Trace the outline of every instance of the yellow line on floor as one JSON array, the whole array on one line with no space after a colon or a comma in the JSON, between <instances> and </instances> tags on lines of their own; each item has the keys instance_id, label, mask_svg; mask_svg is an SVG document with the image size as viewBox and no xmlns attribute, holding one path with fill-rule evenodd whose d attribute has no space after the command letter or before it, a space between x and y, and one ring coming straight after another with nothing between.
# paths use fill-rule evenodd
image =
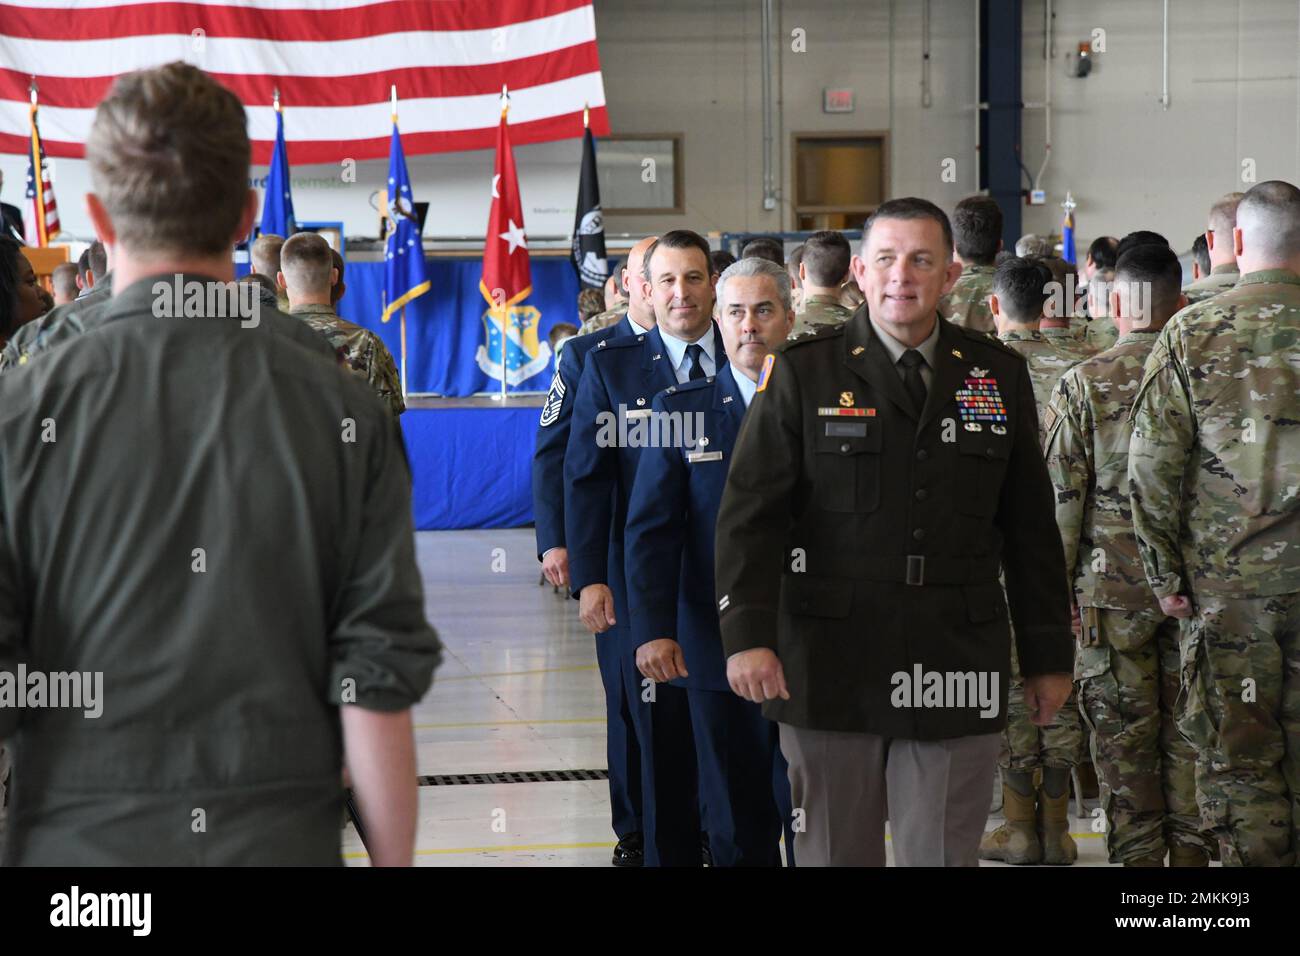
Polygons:
<instances>
[{"instance_id":1,"label":"yellow line on floor","mask_svg":"<svg viewBox=\"0 0 1300 956\"><path fill-rule=\"evenodd\" d=\"M530 844L431 849L416 849L416 856L449 855L472 853L512 852L523 852L586 849L611 849L616 845L614 842ZM368 859L368 854L362 851L343 854L346 859Z\"/></svg>"},{"instance_id":2,"label":"yellow line on floor","mask_svg":"<svg viewBox=\"0 0 1300 956\"><path fill-rule=\"evenodd\" d=\"M473 722L415 724L413 729L438 729L524 725L559 725L605 723L607 718L594 717L584 718L536 720L493 721Z\"/></svg>"},{"instance_id":3,"label":"yellow line on floor","mask_svg":"<svg viewBox=\"0 0 1300 956\"><path fill-rule=\"evenodd\" d=\"M493 677L508 677L550 673L561 673L591 671L599 669L597 664L568 667L546 668L520 671L484 673L480 674L472 674L441 678L435 678L435 683L441 683L470 680Z\"/></svg>"}]
</instances>

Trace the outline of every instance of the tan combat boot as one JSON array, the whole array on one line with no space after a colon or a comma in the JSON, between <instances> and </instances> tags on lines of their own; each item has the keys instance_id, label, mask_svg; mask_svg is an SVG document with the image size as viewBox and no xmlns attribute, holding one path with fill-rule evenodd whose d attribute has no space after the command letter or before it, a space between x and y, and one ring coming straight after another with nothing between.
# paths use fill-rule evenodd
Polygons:
<instances>
[{"instance_id":1,"label":"tan combat boot","mask_svg":"<svg viewBox=\"0 0 1300 956\"><path fill-rule=\"evenodd\" d=\"M1207 867L1209 863L1209 851L1203 848L1178 845L1174 845L1170 847L1169 859L1170 867Z\"/></svg>"},{"instance_id":2,"label":"tan combat boot","mask_svg":"<svg viewBox=\"0 0 1300 956\"><path fill-rule=\"evenodd\" d=\"M1007 820L1000 827L986 834L981 842L979 855L981 859L999 861L1016 865L1030 865L1042 862L1042 847L1035 824L1035 805L1033 795L1022 795L1003 782L1003 810Z\"/></svg>"},{"instance_id":3,"label":"tan combat boot","mask_svg":"<svg viewBox=\"0 0 1300 956\"><path fill-rule=\"evenodd\" d=\"M1070 795L1068 789L1058 797L1050 797L1041 788L1038 792L1038 834L1042 847L1042 862L1047 865L1071 865L1077 860L1078 852L1076 844L1069 832L1069 819L1068 812Z\"/></svg>"}]
</instances>

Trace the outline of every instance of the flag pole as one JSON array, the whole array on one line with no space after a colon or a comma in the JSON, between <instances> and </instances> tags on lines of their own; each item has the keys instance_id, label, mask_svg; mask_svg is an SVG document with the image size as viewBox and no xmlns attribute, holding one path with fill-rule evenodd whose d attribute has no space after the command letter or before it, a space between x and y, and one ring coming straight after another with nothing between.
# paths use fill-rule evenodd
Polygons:
<instances>
[{"instance_id":1,"label":"flag pole","mask_svg":"<svg viewBox=\"0 0 1300 956\"><path fill-rule=\"evenodd\" d=\"M400 310L399 318L400 340L401 358L400 373L401 387L404 401L408 395L407 378L407 365L406 322L405 318L406 308L404 304Z\"/></svg>"},{"instance_id":2,"label":"flag pole","mask_svg":"<svg viewBox=\"0 0 1300 956\"><path fill-rule=\"evenodd\" d=\"M44 196L43 181L44 168L41 159L36 117L38 105L38 87L35 75L31 75L29 88L31 105L30 110L30 138L29 151L31 159L36 197L36 206L33 217L37 225L37 240L41 248L48 247L46 212Z\"/></svg>"},{"instance_id":3,"label":"flag pole","mask_svg":"<svg viewBox=\"0 0 1300 956\"><path fill-rule=\"evenodd\" d=\"M507 400L508 348L509 309L503 302L496 306L501 310L499 314L501 329L501 377L500 400L503 408ZM503 123L508 123L508 89L507 84L503 83L502 92L502 111L501 118Z\"/></svg>"}]
</instances>

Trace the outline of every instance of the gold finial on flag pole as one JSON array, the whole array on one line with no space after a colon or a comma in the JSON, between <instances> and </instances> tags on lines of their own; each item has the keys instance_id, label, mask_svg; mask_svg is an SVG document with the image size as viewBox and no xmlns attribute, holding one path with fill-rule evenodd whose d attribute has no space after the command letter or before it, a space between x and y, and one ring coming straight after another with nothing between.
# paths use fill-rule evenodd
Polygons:
<instances>
[{"instance_id":1,"label":"gold finial on flag pole","mask_svg":"<svg viewBox=\"0 0 1300 956\"><path fill-rule=\"evenodd\" d=\"M37 105L38 95L38 87L35 75L31 75L29 87L30 100L33 107Z\"/></svg>"},{"instance_id":2,"label":"gold finial on flag pole","mask_svg":"<svg viewBox=\"0 0 1300 956\"><path fill-rule=\"evenodd\" d=\"M502 100L502 115L503 119L507 115L509 106L509 97L507 85L503 83L501 98Z\"/></svg>"},{"instance_id":3,"label":"gold finial on flag pole","mask_svg":"<svg viewBox=\"0 0 1300 956\"><path fill-rule=\"evenodd\" d=\"M584 130L589 128L589 104L584 102Z\"/></svg>"},{"instance_id":4,"label":"gold finial on flag pole","mask_svg":"<svg viewBox=\"0 0 1300 956\"><path fill-rule=\"evenodd\" d=\"M398 100L396 86L394 83L391 87L391 113L394 124L396 124L398 111L397 106Z\"/></svg>"},{"instance_id":5,"label":"gold finial on flag pole","mask_svg":"<svg viewBox=\"0 0 1300 956\"><path fill-rule=\"evenodd\" d=\"M281 111L280 91L277 85L273 90L273 108L277 113Z\"/></svg>"}]
</instances>

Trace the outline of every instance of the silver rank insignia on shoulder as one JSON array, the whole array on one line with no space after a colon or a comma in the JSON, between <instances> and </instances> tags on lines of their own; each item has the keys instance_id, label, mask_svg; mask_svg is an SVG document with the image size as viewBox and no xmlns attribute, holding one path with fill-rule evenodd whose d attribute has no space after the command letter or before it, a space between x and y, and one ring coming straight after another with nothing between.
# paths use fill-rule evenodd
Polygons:
<instances>
[{"instance_id":1,"label":"silver rank insignia on shoulder","mask_svg":"<svg viewBox=\"0 0 1300 956\"><path fill-rule=\"evenodd\" d=\"M999 435L1006 435L1007 431L1006 427L1000 424L992 424L990 427L991 433Z\"/></svg>"},{"instance_id":2,"label":"silver rank insignia on shoulder","mask_svg":"<svg viewBox=\"0 0 1300 956\"><path fill-rule=\"evenodd\" d=\"M984 378L988 376L988 370L980 367L972 367L970 374L975 378Z\"/></svg>"},{"instance_id":3,"label":"silver rank insignia on shoulder","mask_svg":"<svg viewBox=\"0 0 1300 956\"><path fill-rule=\"evenodd\" d=\"M646 401L644 397L638 397L636 400L636 404L639 406L644 406Z\"/></svg>"},{"instance_id":4,"label":"silver rank insignia on shoulder","mask_svg":"<svg viewBox=\"0 0 1300 956\"><path fill-rule=\"evenodd\" d=\"M964 426L966 430L973 432L982 432L982 426L980 423L972 421L967 421Z\"/></svg>"}]
</instances>

